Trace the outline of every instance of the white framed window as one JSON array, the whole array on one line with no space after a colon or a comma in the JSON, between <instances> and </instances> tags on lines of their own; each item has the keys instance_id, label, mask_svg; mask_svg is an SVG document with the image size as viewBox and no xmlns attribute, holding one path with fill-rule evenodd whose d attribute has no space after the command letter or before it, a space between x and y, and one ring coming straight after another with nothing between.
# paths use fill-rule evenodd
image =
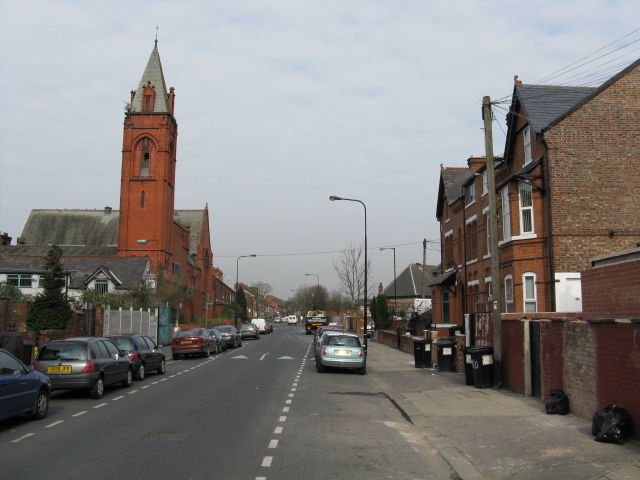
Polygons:
<instances>
[{"instance_id":1,"label":"white framed window","mask_svg":"<svg viewBox=\"0 0 640 480\"><path fill-rule=\"evenodd\" d=\"M526 165L532 161L531 142L530 127L526 126L523 131L524 153L524 164Z\"/></svg>"},{"instance_id":2,"label":"white framed window","mask_svg":"<svg viewBox=\"0 0 640 480\"><path fill-rule=\"evenodd\" d=\"M508 185L501 190L502 210L503 241L507 242L511 240L510 210L509 199Z\"/></svg>"},{"instance_id":3,"label":"white framed window","mask_svg":"<svg viewBox=\"0 0 640 480\"><path fill-rule=\"evenodd\" d=\"M520 220L520 234L527 234L534 233L533 215L532 186L529 184L520 182L519 185L519 198Z\"/></svg>"},{"instance_id":4,"label":"white framed window","mask_svg":"<svg viewBox=\"0 0 640 480\"><path fill-rule=\"evenodd\" d=\"M96 291L97 292L101 294L106 294L108 293L109 281L107 278L98 278L94 280L94 287Z\"/></svg>"},{"instance_id":5,"label":"white framed window","mask_svg":"<svg viewBox=\"0 0 640 480\"><path fill-rule=\"evenodd\" d=\"M471 183L471 184L467 186L467 206L472 204L476 201L475 194L475 183Z\"/></svg>"},{"instance_id":6,"label":"white framed window","mask_svg":"<svg viewBox=\"0 0 640 480\"><path fill-rule=\"evenodd\" d=\"M515 313L515 307L513 299L513 280L511 275L507 275L504 277L505 299L505 303L506 313Z\"/></svg>"},{"instance_id":7,"label":"white framed window","mask_svg":"<svg viewBox=\"0 0 640 480\"><path fill-rule=\"evenodd\" d=\"M536 277L536 273L528 272L523 275L523 294L524 312L537 312L537 298Z\"/></svg>"}]
</instances>

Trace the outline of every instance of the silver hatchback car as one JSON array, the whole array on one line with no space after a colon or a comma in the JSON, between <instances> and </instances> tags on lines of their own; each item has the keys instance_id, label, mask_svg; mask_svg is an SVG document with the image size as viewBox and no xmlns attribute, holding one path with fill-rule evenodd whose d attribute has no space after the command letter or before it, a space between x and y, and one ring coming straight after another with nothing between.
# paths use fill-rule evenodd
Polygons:
<instances>
[{"instance_id":1,"label":"silver hatchback car","mask_svg":"<svg viewBox=\"0 0 640 480\"><path fill-rule=\"evenodd\" d=\"M98 399L103 396L105 386L119 383L126 388L131 386L133 379L133 373L131 363L127 356L109 338L97 337L75 337L49 342L42 347L34 364L35 370L48 375L53 390L80 389L88 389L92 397Z\"/></svg>"}]
</instances>

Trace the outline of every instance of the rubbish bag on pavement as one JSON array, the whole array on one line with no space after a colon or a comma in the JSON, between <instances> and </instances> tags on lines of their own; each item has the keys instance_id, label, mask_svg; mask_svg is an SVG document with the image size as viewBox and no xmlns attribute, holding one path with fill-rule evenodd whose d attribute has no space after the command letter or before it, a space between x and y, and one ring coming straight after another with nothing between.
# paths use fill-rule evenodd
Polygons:
<instances>
[{"instance_id":1,"label":"rubbish bag on pavement","mask_svg":"<svg viewBox=\"0 0 640 480\"><path fill-rule=\"evenodd\" d=\"M602 409L594 413L592 417L592 434L596 437L595 441L601 442L623 444L624 438L628 435L631 424L631 417L627 411L622 407L616 405L615 401Z\"/></svg>"},{"instance_id":2,"label":"rubbish bag on pavement","mask_svg":"<svg viewBox=\"0 0 640 480\"><path fill-rule=\"evenodd\" d=\"M569 413L569 398L563 390L559 389L550 389L550 393L547 401L545 405L545 409L547 414L552 414L565 415Z\"/></svg>"}]
</instances>

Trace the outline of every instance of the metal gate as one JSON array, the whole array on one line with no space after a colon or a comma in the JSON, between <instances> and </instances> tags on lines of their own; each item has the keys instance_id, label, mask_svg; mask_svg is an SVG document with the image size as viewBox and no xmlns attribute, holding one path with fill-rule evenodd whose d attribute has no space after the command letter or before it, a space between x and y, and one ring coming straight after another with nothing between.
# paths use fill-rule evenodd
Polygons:
<instances>
[{"instance_id":1,"label":"metal gate","mask_svg":"<svg viewBox=\"0 0 640 480\"><path fill-rule=\"evenodd\" d=\"M175 317L176 319L175 309L171 307L158 307L158 338L157 343L160 345L170 345L172 341L173 331L175 324Z\"/></svg>"},{"instance_id":2,"label":"metal gate","mask_svg":"<svg viewBox=\"0 0 640 480\"><path fill-rule=\"evenodd\" d=\"M532 397L541 398L541 352L540 329L540 322L534 321L529 321L529 327L531 366L531 387Z\"/></svg>"}]
</instances>

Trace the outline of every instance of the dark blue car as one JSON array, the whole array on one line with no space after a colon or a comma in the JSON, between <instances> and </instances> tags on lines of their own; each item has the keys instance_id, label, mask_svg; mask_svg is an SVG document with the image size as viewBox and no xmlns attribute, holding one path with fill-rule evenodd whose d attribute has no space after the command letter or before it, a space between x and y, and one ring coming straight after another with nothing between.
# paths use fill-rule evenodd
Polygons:
<instances>
[{"instance_id":1,"label":"dark blue car","mask_svg":"<svg viewBox=\"0 0 640 480\"><path fill-rule=\"evenodd\" d=\"M48 412L51 390L51 386L47 376L28 367L15 357L4 349L0 349L0 420L22 414L29 414L35 419L44 419Z\"/></svg>"}]
</instances>

